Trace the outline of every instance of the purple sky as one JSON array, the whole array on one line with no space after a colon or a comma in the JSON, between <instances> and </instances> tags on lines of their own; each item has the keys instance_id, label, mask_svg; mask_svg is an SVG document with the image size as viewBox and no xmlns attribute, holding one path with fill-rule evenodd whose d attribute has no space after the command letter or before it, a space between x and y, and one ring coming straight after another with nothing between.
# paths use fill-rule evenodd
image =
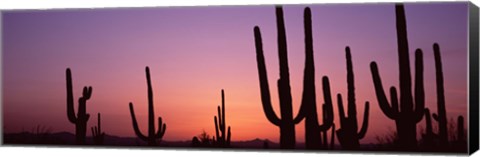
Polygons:
<instances>
[{"instance_id":1,"label":"purple sky","mask_svg":"<svg viewBox=\"0 0 480 157\"><path fill-rule=\"evenodd\" d=\"M268 75L274 108L278 112L278 100L276 84L278 77L278 63L274 6L219 6L213 7L174 7L152 8L40 10L8 11L2 14L3 113L5 133L31 129L37 125L49 126L54 131L65 131L74 132L74 125L68 122L66 115L65 68L72 68L75 100L80 96L83 85L93 85L93 97L87 103L87 110L95 119L97 111L102 114L103 128L108 134L123 136L134 136L127 104L133 101L142 132L146 131L147 100L144 67L150 66L155 97L155 116L162 116L168 125L165 140L187 140L204 130L213 135L214 131L213 117L220 102L220 89L226 89L227 123L232 126L232 140L245 140L259 137L278 141L278 128L268 122L261 107L253 33L253 27L258 25L262 32ZM394 4L334 4L310 5L312 12L317 94L317 102L323 102L320 79L325 75L329 76L333 94L342 93L346 101L346 75L345 46L351 46L356 86L358 119L360 125L363 114L365 100L370 101L370 125L366 137L361 143L375 142L375 136L385 134L390 128L395 129L394 122L390 120L380 111L374 92L369 65L372 60L377 62L385 90L392 85L398 86L398 69ZM413 73L414 49L421 48L424 52L426 106L436 113L436 98L435 71L432 46L436 41L440 45L444 72L448 119L467 114L467 12L468 6L466 2L448 3L421 3L405 5L410 52ZM290 5L284 6L294 113L298 112L301 97L304 60L303 8L308 5ZM297 141L304 141L303 122L297 128ZM336 102L334 98L335 123L339 123ZM88 126L93 126L96 122L90 119Z\"/></svg>"}]
</instances>

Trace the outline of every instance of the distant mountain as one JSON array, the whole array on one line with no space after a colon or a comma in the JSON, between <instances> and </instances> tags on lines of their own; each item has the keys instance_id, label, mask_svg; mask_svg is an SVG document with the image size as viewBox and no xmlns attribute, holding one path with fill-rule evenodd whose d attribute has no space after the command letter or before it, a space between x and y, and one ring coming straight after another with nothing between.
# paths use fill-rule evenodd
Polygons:
<instances>
[{"instance_id":1,"label":"distant mountain","mask_svg":"<svg viewBox=\"0 0 480 157\"><path fill-rule=\"evenodd\" d=\"M60 145L58 146L67 145L75 145L75 135L71 133L67 132L49 133L43 133L39 134L27 132L20 133L3 134L4 144L9 145ZM147 146L147 143L135 137L122 137L109 135L105 135L104 140L104 146L125 146L134 147L139 146L143 147ZM244 141L231 141L231 147L235 148L264 149L266 146L270 149L274 149L279 148L279 144L268 140L264 140L257 138L256 139ZM166 140L160 142L159 147L191 147L191 141L164 141ZM91 136L86 138L87 145L93 145L93 140Z\"/></svg>"}]
</instances>

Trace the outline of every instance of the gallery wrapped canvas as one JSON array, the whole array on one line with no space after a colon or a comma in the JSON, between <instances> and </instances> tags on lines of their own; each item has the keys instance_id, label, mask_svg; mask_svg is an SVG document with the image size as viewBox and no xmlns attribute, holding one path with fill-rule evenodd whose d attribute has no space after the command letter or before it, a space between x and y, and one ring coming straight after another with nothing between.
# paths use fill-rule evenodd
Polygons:
<instances>
[{"instance_id":1,"label":"gallery wrapped canvas","mask_svg":"<svg viewBox=\"0 0 480 157\"><path fill-rule=\"evenodd\" d=\"M381 3L215 6L89 9L15 10L2 11L2 144L13 146L51 146L108 148L185 149L273 151L314 152L387 152L468 155L478 150L478 96L478 7L469 2L429 2L425 3Z\"/></svg>"}]
</instances>

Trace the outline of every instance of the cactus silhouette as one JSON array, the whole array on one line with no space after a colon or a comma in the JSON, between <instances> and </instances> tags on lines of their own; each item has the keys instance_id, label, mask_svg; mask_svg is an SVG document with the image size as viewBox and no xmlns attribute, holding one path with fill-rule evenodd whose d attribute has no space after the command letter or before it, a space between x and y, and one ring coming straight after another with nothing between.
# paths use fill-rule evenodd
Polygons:
<instances>
[{"instance_id":1,"label":"cactus silhouette","mask_svg":"<svg viewBox=\"0 0 480 157\"><path fill-rule=\"evenodd\" d=\"M435 138L437 138L437 135L433 132L431 119L430 112L428 108L426 108L424 112L425 112L426 127L426 131L424 135L423 133L423 138L425 146L428 148L434 148L435 142Z\"/></svg>"},{"instance_id":2,"label":"cactus silhouette","mask_svg":"<svg viewBox=\"0 0 480 157\"><path fill-rule=\"evenodd\" d=\"M466 142L465 135L464 124L464 120L463 116L458 116L457 121L457 141L462 142L460 143L465 142Z\"/></svg>"},{"instance_id":3,"label":"cactus silhouette","mask_svg":"<svg viewBox=\"0 0 480 157\"><path fill-rule=\"evenodd\" d=\"M465 134L464 121L464 117L462 116L458 116L457 119L457 128L455 129L456 133L454 133L452 128L452 130L449 130L451 135L455 134L452 139L449 146L450 146L453 151L458 152L466 152L468 149L468 139ZM451 127L455 127L455 126L450 125Z\"/></svg>"},{"instance_id":4,"label":"cactus silhouette","mask_svg":"<svg viewBox=\"0 0 480 157\"><path fill-rule=\"evenodd\" d=\"M228 126L228 133L225 133L226 120L225 119L225 104L224 95L224 91L223 88L221 92L222 100L222 107L218 106L217 111L218 109L218 119L216 115L214 118L216 135L216 140L215 142L215 137L213 137L216 145L220 147L228 147L230 146L231 132L230 126Z\"/></svg>"},{"instance_id":5,"label":"cactus silhouette","mask_svg":"<svg viewBox=\"0 0 480 157\"><path fill-rule=\"evenodd\" d=\"M377 65L374 61L370 65L377 99L380 107L384 114L390 119L395 120L399 141L399 149L409 150L413 150L417 148L416 131L416 124L422 120L424 114L425 100L423 80L423 55L421 50L417 49L415 53L415 97L412 96L412 83L410 71L409 51L408 46L407 32L404 6L401 4L396 4L395 8L396 14L397 38L399 62L399 72L400 94L400 100L398 103L396 88L392 87L390 88L391 100L390 104L386 97L379 74Z\"/></svg>"},{"instance_id":6,"label":"cactus silhouette","mask_svg":"<svg viewBox=\"0 0 480 157\"><path fill-rule=\"evenodd\" d=\"M101 127L101 120L100 113L98 113L97 120L98 118L97 126L91 127L92 136L93 138L94 144L98 145L102 145L104 141L104 138L105 134L106 133L102 132Z\"/></svg>"},{"instance_id":7,"label":"cactus silhouette","mask_svg":"<svg viewBox=\"0 0 480 157\"><path fill-rule=\"evenodd\" d=\"M438 123L438 130L439 128L438 134L440 142L441 145L446 146L448 145L448 140L447 123L447 119L445 107L444 83L443 78L443 73L442 64L439 45L435 42L433 46L434 52L435 63L436 73L437 97L437 111L438 115L434 113L432 116Z\"/></svg>"},{"instance_id":8,"label":"cactus silhouette","mask_svg":"<svg viewBox=\"0 0 480 157\"><path fill-rule=\"evenodd\" d=\"M363 120L363 124L361 128L358 133L357 114L356 110L355 93L354 78L353 67L351 59L350 47L346 47L347 72L348 99L348 112L347 110L348 118L345 115L343 104L343 100L341 94L337 95L338 102L338 106L340 118L340 128L337 132L337 137L343 149L347 149L352 150L358 149L360 145L359 140L363 138L367 131L368 125L369 107L369 103L367 100L365 103L365 107Z\"/></svg>"},{"instance_id":9,"label":"cactus silhouette","mask_svg":"<svg viewBox=\"0 0 480 157\"><path fill-rule=\"evenodd\" d=\"M261 97L263 109L268 120L273 124L280 128L280 148L285 149L291 149L295 148L295 124L292 111L292 100L289 76L288 60L287 53L287 48L285 28L283 17L283 10L279 5L276 9L276 19L278 39L278 49L280 69L280 78L277 82L279 97L281 117L277 116L272 107L266 69L263 52L263 47L261 34L258 26L254 26L254 32L256 51L257 66L259 74Z\"/></svg>"},{"instance_id":10,"label":"cactus silhouette","mask_svg":"<svg viewBox=\"0 0 480 157\"><path fill-rule=\"evenodd\" d=\"M197 147L201 146L201 144L199 140L195 135L192 139L191 144L192 147Z\"/></svg>"},{"instance_id":11,"label":"cactus silhouette","mask_svg":"<svg viewBox=\"0 0 480 157\"><path fill-rule=\"evenodd\" d=\"M316 105L315 80L315 75L313 51L312 23L311 20L311 10L307 7L304 11L305 47L305 54L306 56L305 63L302 98L300 110L297 117L294 119L294 123L299 123L305 117L305 145L306 149L322 149L322 138L320 134L324 132L324 142L326 145L327 138L326 134L327 130L329 130L333 123L333 108L329 82L328 77L324 76L322 79L322 84L324 100L325 102L322 107L323 111L323 124L319 125ZM323 149L327 149L329 147L323 147Z\"/></svg>"},{"instance_id":12,"label":"cactus silhouette","mask_svg":"<svg viewBox=\"0 0 480 157\"><path fill-rule=\"evenodd\" d=\"M85 141L87 129L87 122L89 119L90 115L86 113L86 101L91 98L92 92L92 88L90 85L89 87L85 86L83 89L82 97L79 98L78 103L79 101L77 115L75 115L74 106L73 85L72 80L71 71L68 67L66 70L66 75L67 97L67 114L68 120L72 123L76 125L76 133L75 131L76 139L76 144L82 145L85 144Z\"/></svg>"},{"instance_id":13,"label":"cactus silhouette","mask_svg":"<svg viewBox=\"0 0 480 157\"><path fill-rule=\"evenodd\" d=\"M145 70L146 71L146 75L148 88L148 136L143 135L139 129L136 119L132 102L129 103L129 106L132 120L133 126L136 136L142 140L147 141L149 146L153 146L157 145L157 139L161 140L165 133L166 129L166 124L163 123L161 117L158 117L158 130L155 134L154 110L153 97L153 91L150 78L150 73L148 65Z\"/></svg>"}]
</instances>

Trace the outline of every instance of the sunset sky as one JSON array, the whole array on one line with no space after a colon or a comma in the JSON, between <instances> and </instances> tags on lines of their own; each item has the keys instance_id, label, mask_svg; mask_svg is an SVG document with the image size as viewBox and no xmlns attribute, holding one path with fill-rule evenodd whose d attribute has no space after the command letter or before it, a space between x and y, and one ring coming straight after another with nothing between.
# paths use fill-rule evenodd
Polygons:
<instances>
[{"instance_id":1,"label":"sunset sky","mask_svg":"<svg viewBox=\"0 0 480 157\"><path fill-rule=\"evenodd\" d=\"M279 77L276 27L275 20L275 7L270 5L254 6L169 7L147 8L87 9L29 10L6 11L2 15L2 60L3 128L5 133L28 131L38 125L50 128L52 132L68 131L74 133L76 126L68 121L66 111L66 92L65 69L71 67L75 100L80 97L83 86L93 86L93 96L87 103L87 111L91 116L87 127L96 125L97 112L102 114L102 129L109 135L135 137L128 106L128 102L133 102L139 126L143 133L147 133L147 88L144 68L149 65L153 88L156 117L161 116L168 127L163 140L190 140L204 130L211 135L215 134L213 117L217 114L216 106L221 104L221 89L225 90L227 123L232 129L232 141L260 138L279 142L279 128L268 121L264 114L261 102L253 32L254 26L259 26L262 33L268 75L273 106L279 116L279 108L276 81ZM355 4L289 5L284 7L294 114L298 112L301 100L303 72L305 55L304 50L303 10L307 5L312 9L313 32L318 110L320 116L323 99L321 77L327 75L330 80L334 102L335 124L339 124L335 94L342 93L345 104L347 95L345 47L350 45L355 75L356 97L359 126L362 122L365 101L370 101L370 123L366 136L360 143L377 143L375 136L387 134L389 130L395 130L394 121L387 118L379 108L375 93L369 65L373 61L377 62L385 90L398 84L398 66L394 4L381 3L377 4ZM443 62L447 115L449 120L467 114L467 27L468 3L464 2L448 3L418 3L405 5L412 72L414 72L414 49L419 48L423 49L426 105L432 112L437 113L435 71L432 44L439 43ZM304 142L304 122L296 126L297 142ZM417 127L424 127L423 119ZM75 101L75 113L79 104ZM89 129L87 135L92 136Z\"/></svg>"}]
</instances>

